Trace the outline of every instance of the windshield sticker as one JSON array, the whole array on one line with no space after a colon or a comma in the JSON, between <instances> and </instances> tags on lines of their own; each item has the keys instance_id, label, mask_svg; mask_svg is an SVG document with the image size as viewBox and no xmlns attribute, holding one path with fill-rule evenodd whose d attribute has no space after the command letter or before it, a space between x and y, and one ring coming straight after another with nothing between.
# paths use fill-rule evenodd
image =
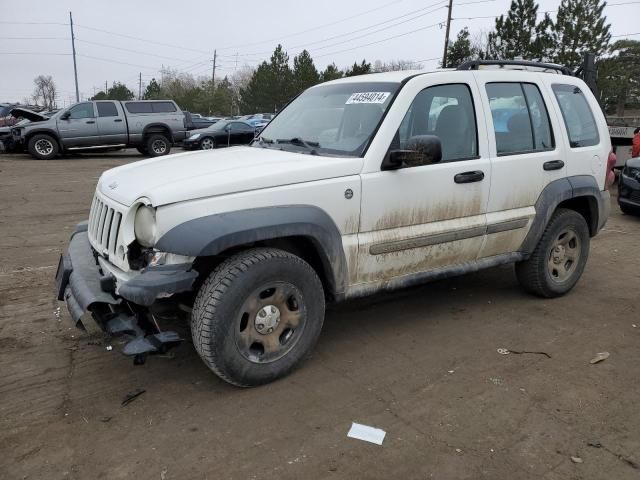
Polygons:
<instances>
[{"instance_id":1,"label":"windshield sticker","mask_svg":"<svg viewBox=\"0 0 640 480\"><path fill-rule=\"evenodd\" d=\"M353 93L347 100L345 104L347 105L354 104L383 104L389 96L391 92L359 92L357 93Z\"/></svg>"}]
</instances>

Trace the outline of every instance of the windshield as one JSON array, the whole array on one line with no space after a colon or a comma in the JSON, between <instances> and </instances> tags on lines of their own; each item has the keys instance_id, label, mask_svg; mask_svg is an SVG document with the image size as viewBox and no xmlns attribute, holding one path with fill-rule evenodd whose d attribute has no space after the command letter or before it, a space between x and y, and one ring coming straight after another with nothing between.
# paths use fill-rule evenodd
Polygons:
<instances>
[{"instance_id":1,"label":"windshield","mask_svg":"<svg viewBox=\"0 0 640 480\"><path fill-rule=\"evenodd\" d=\"M253 143L253 147L275 148L300 152L306 150L317 155L361 156L400 85L399 83L359 82L357 83L342 83L331 85L322 85L308 89L294 100L265 127L258 140Z\"/></svg>"}]
</instances>

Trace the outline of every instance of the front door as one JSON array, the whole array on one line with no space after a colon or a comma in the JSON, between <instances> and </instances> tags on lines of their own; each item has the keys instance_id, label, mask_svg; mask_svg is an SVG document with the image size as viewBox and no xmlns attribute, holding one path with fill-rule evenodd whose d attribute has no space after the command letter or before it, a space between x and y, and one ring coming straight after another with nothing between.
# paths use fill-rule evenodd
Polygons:
<instances>
[{"instance_id":1,"label":"front door","mask_svg":"<svg viewBox=\"0 0 640 480\"><path fill-rule=\"evenodd\" d=\"M57 122L58 130L65 148L80 147L85 147L95 145L98 137L98 131L93 102L84 102L71 107L68 111L68 116L64 115L66 118L60 118Z\"/></svg>"},{"instance_id":2,"label":"front door","mask_svg":"<svg viewBox=\"0 0 640 480\"><path fill-rule=\"evenodd\" d=\"M485 238L486 220L485 216L491 178L491 171L482 112L479 108L477 85L473 82L459 82L460 77L452 75L452 84L429 85L429 76L425 75L414 80L404 88L416 92L410 105L403 108L406 112L387 150L407 150L412 137L423 135L438 136L442 146L442 160L437 163L387 171L380 169L362 174L362 211L359 237L358 284L379 283L416 274L475 261ZM396 114L389 117L402 118Z\"/></svg>"},{"instance_id":3,"label":"front door","mask_svg":"<svg viewBox=\"0 0 640 480\"><path fill-rule=\"evenodd\" d=\"M98 130L100 137L100 144L105 145L121 145L127 143L127 127L124 120L124 116L120 111L119 105L112 101L98 101L96 104L98 116L97 119Z\"/></svg>"}]
</instances>

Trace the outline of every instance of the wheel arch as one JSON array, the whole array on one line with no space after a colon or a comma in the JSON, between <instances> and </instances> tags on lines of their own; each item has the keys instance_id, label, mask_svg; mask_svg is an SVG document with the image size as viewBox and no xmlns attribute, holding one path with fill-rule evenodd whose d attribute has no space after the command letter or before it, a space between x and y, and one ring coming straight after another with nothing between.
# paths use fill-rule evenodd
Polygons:
<instances>
[{"instance_id":1,"label":"wheel arch","mask_svg":"<svg viewBox=\"0 0 640 480\"><path fill-rule=\"evenodd\" d=\"M35 129L27 133L24 138L24 142L25 148L33 136L40 134L46 134L51 136L55 140L58 145L59 149L62 153L63 147L62 143L58 134L55 130L47 128L38 128L40 129Z\"/></svg>"},{"instance_id":2,"label":"wheel arch","mask_svg":"<svg viewBox=\"0 0 640 480\"><path fill-rule=\"evenodd\" d=\"M340 232L330 216L318 207L306 205L290 205L292 206L268 207L236 211L206 216L188 221L171 229L158 240L155 247L161 251L197 257L194 264L202 270L201 274L209 271L223 259L240 251L261 246L279 248L301 257L314 268L320 278L327 293L333 299L341 299L346 288L347 276L347 265Z\"/></svg>"},{"instance_id":3,"label":"wheel arch","mask_svg":"<svg viewBox=\"0 0 640 480\"><path fill-rule=\"evenodd\" d=\"M142 139L143 137L143 143L147 139L150 134L158 133L166 135L169 141L173 143L173 137L172 132L168 125L161 123L153 123L146 126L143 130Z\"/></svg>"},{"instance_id":4,"label":"wheel arch","mask_svg":"<svg viewBox=\"0 0 640 480\"><path fill-rule=\"evenodd\" d=\"M604 204L602 193L594 177L587 175L581 175L559 179L549 183L541 193L535 205L536 214L532 225L520 248L520 252L524 254L525 258L531 255L555 211L559 208L571 209L582 215L586 222L591 236L595 236L602 227L608 215L608 206Z\"/></svg>"}]
</instances>

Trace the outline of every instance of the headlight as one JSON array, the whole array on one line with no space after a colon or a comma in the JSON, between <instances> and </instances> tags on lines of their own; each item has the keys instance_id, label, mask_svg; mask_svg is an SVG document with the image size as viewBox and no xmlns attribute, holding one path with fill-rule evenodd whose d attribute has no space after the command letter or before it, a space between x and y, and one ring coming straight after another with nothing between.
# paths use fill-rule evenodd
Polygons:
<instances>
[{"instance_id":1,"label":"headlight","mask_svg":"<svg viewBox=\"0 0 640 480\"><path fill-rule=\"evenodd\" d=\"M194 140L198 139L201 135L200 133L198 133L191 135L189 138L189 140Z\"/></svg>"},{"instance_id":2,"label":"headlight","mask_svg":"<svg viewBox=\"0 0 640 480\"><path fill-rule=\"evenodd\" d=\"M140 206L136 212L134 224L134 230L136 239L143 247L152 247L155 243L156 230L155 209L148 206Z\"/></svg>"},{"instance_id":3,"label":"headlight","mask_svg":"<svg viewBox=\"0 0 640 480\"><path fill-rule=\"evenodd\" d=\"M640 181L640 168L626 166L624 170L625 175L630 178Z\"/></svg>"}]
</instances>

